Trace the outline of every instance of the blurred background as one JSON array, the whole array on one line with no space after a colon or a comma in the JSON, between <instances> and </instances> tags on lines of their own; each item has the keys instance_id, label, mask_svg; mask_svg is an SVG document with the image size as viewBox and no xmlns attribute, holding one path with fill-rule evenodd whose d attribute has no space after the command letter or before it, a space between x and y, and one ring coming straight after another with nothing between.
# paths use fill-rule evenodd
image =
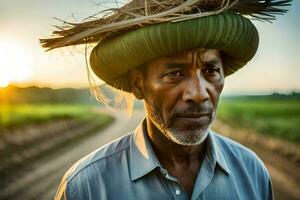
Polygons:
<instances>
[{"instance_id":1,"label":"blurred background","mask_svg":"<svg viewBox=\"0 0 300 200\"><path fill-rule=\"evenodd\" d=\"M52 199L64 172L78 159L97 148L133 129L144 117L142 102L136 102L134 112L131 118L126 115L124 111L108 109L100 103L94 100L89 91L89 87L83 46L67 48L46 52L39 45L39 38L48 38L55 26L63 23L51 17L73 22L79 22L100 10L112 6L104 1L55 0L47 1L29 0L25 1L15 0L0 0L0 190L0 199ZM272 23L254 21L260 34L260 47L254 59L245 67L226 79L225 87L220 102L217 120L214 124L213 129L244 144L256 152L266 165L272 177L276 199L300 199L300 83L299 79L300 47L300 1L295 0L286 15L280 16ZM106 86L101 87L108 91Z\"/></svg>"}]
</instances>

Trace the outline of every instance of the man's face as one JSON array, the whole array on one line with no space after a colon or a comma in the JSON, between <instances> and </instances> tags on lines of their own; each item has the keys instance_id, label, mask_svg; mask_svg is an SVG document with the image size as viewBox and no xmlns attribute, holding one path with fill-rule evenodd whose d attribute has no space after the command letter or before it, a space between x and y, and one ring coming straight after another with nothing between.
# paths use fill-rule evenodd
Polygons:
<instances>
[{"instance_id":1,"label":"man's face","mask_svg":"<svg viewBox=\"0 0 300 200\"><path fill-rule=\"evenodd\" d=\"M152 61L148 64L144 81L144 97L147 115L151 122L165 137L174 142L181 145L196 145L202 143L205 139L208 133L209 128L212 122L215 117L219 96L223 88L224 82L224 77L221 58L218 50L206 49L199 49L192 51L180 53L175 55L162 57Z\"/></svg>"}]
</instances>

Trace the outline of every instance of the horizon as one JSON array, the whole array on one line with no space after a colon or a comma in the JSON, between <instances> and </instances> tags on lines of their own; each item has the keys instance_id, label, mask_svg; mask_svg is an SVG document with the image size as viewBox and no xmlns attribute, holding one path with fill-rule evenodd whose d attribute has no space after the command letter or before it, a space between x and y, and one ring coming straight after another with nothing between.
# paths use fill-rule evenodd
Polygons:
<instances>
[{"instance_id":1,"label":"horizon","mask_svg":"<svg viewBox=\"0 0 300 200\"><path fill-rule=\"evenodd\" d=\"M268 91L257 93L259 92L255 92L237 93L223 93L222 91L221 97L242 96L268 96L279 95L287 96L300 95L300 89L299 91L295 90L290 90L281 92L276 90L272 91ZM46 86L30 85L22 85L14 84L10 84L5 87L0 87L0 91L3 90L20 89L27 89L34 88L41 89L62 90L66 89L79 90L89 90L90 88L89 86L77 87L59 87L55 88ZM102 84L97 86L100 87L105 86L103 87L109 86L106 84Z\"/></svg>"},{"instance_id":2,"label":"horizon","mask_svg":"<svg viewBox=\"0 0 300 200\"><path fill-rule=\"evenodd\" d=\"M0 87L6 86L10 83L22 87L30 86L47 87L55 89L62 88L84 88L89 87L86 71L85 59L82 47L77 47L65 48L52 51L46 52L40 46L38 39L49 37L53 30L53 24L59 24L58 21L54 21L52 17L56 17L63 20L70 21L80 21L86 17L99 11L100 7L90 2L84 2L77 0L68 0L62 1L56 0L44 2L37 2L33 0L29 0L25 2L18 2L14 0L2 3L0 10L0 27L6 27L0 31ZM267 94L275 92L283 93L300 92L300 82L298 81L300 57L297 55L300 50L300 40L299 36L300 30L300 23L298 19L300 18L300 1L293 1L292 5L287 13L282 16L278 15L276 20L271 23L266 22L252 21L258 29L260 37L260 46L254 58L244 67L225 79L225 86L223 92L225 95L236 94ZM47 7L47 12L42 11L44 7Z\"/></svg>"}]
</instances>

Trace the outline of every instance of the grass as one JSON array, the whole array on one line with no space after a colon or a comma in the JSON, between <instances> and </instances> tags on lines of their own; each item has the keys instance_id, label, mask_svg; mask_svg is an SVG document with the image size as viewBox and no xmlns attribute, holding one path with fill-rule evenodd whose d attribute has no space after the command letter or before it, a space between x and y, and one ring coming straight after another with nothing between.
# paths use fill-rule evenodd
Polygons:
<instances>
[{"instance_id":1,"label":"grass","mask_svg":"<svg viewBox=\"0 0 300 200\"><path fill-rule=\"evenodd\" d=\"M88 105L76 104L18 104L16 105L0 105L0 128L16 128L26 124L35 124L54 119L63 118L74 118L82 120L92 119L96 114L98 118L101 115L91 112L92 107Z\"/></svg>"},{"instance_id":2,"label":"grass","mask_svg":"<svg viewBox=\"0 0 300 200\"><path fill-rule=\"evenodd\" d=\"M79 104L29 104L7 105L4 106L0 104L0 143L3 138L4 134L1 134L1 129L5 128L9 130L11 128L17 128L24 131L22 125L35 124L62 118L63 119L69 118L74 119L78 126L62 127L61 124L58 130L55 123L51 123L53 129L51 135L45 134L44 130L35 131L35 135L33 139L25 135L28 131L22 132L22 137L25 137L18 143L11 143L4 140L5 148L2 148L0 154L0 163L2 163L0 169L1 184L8 180L11 175L19 171L32 170L27 167L35 161L47 156L54 155L59 149L66 148L70 145L77 144L84 138L96 133L97 133L111 123L114 119L112 116L106 115L99 112L94 112L94 106ZM12 155L17 155L20 160L14 160ZM9 131L5 133L12 133Z\"/></svg>"},{"instance_id":3,"label":"grass","mask_svg":"<svg viewBox=\"0 0 300 200\"><path fill-rule=\"evenodd\" d=\"M300 101L295 99L242 99L227 98L221 99L218 111L218 118L223 121L237 127L240 127L252 129L260 133L265 134L276 137L295 142L300 144L300 126L298 126L300 119Z\"/></svg>"}]
</instances>

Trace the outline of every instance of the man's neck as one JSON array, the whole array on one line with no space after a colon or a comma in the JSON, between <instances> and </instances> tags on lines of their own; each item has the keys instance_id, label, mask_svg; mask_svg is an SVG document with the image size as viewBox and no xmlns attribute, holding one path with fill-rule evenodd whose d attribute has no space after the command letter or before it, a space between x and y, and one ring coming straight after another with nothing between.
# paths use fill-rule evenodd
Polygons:
<instances>
[{"instance_id":1,"label":"man's neck","mask_svg":"<svg viewBox=\"0 0 300 200\"><path fill-rule=\"evenodd\" d=\"M158 159L163 167L168 171L168 173L176 178L187 193L190 198L192 195L195 182L203 161L206 149L205 142L201 144L197 145L189 146L180 145L168 139L164 134L159 131L153 123L147 118L147 133L150 139L150 141L156 154Z\"/></svg>"},{"instance_id":2,"label":"man's neck","mask_svg":"<svg viewBox=\"0 0 300 200\"><path fill-rule=\"evenodd\" d=\"M172 166L175 167L180 165L188 167L192 164L198 163L202 163L205 153L205 142L201 144L188 146L180 145L170 140L153 125L154 124L149 121L151 120L147 120L147 135L149 136L150 140L151 143L158 158L162 165Z\"/></svg>"}]
</instances>

